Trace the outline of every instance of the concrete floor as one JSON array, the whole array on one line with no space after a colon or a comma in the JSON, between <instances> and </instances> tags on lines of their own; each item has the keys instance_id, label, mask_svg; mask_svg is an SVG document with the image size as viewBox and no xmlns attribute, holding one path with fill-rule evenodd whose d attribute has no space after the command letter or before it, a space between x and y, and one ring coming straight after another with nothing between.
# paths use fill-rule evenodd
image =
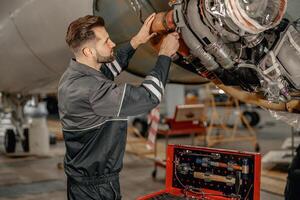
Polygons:
<instances>
[{"instance_id":1,"label":"concrete floor","mask_svg":"<svg viewBox=\"0 0 300 200\"><path fill-rule=\"evenodd\" d=\"M0 153L0 200L36 200L40 199L57 200L61 200L66 199L66 185L64 172L57 164L63 162L64 146L62 142L50 148L53 156L41 158L30 157L18 158L9 158ZM125 154L124 167L121 176L121 185L122 195L124 200L132 200L139 196L153 192L164 188L164 179L165 173L164 169L159 169L157 176L157 180L154 181L151 176L153 168L153 161L142 159L133 155ZM290 135L290 129L286 124L269 118L269 114L261 111L262 120L260 125L264 127L258 130L258 136L261 147L262 155L270 150L275 149L279 149L284 139ZM253 151L253 147L248 142L238 142L234 143L217 145L217 147ZM280 200L284 197L275 195L261 190L261 199L266 200ZM191 141L188 139L181 138L170 141L174 144L182 140Z\"/></svg>"},{"instance_id":2,"label":"concrete floor","mask_svg":"<svg viewBox=\"0 0 300 200\"><path fill-rule=\"evenodd\" d=\"M3 162L0 166L1 175L0 178L1 182L0 191L0 200L38 200L42 199L55 200L66 200L66 186L65 177L62 169L57 169L57 163L62 161L63 157L59 156L54 158L47 158L35 160L27 160L24 162L11 162L4 165ZM151 173L153 169L153 162L146 160L142 160L134 155L126 155L123 170L121 176L121 183L123 199L126 200L132 200L139 196L159 190L164 187L164 177L165 173L163 169L159 169L157 180L154 181L151 177ZM271 194L261 191L261 200L280 200L284 197ZM10 171L2 170L9 167ZM2 174L7 174L5 178ZM26 173L26 171L30 171L30 173ZM40 174L44 174L42 178Z\"/></svg>"}]
</instances>

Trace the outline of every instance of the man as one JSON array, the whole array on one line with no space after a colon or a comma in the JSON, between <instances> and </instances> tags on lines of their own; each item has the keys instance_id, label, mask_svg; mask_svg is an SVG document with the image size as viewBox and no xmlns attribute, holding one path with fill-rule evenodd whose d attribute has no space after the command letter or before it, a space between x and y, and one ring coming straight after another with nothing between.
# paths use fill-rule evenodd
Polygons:
<instances>
[{"instance_id":1,"label":"man","mask_svg":"<svg viewBox=\"0 0 300 200\"><path fill-rule=\"evenodd\" d=\"M288 172L287 183L285 189L285 200L298 200L300 196L300 173L300 145L299 145L296 150L296 155L293 159Z\"/></svg>"},{"instance_id":2,"label":"man","mask_svg":"<svg viewBox=\"0 0 300 200\"><path fill-rule=\"evenodd\" d=\"M166 82L171 61L170 57L179 49L178 33L170 33L162 43L157 61L153 69L139 87L128 84L117 85L113 81L120 72L127 67L130 59L139 45L145 43L155 35L149 33L155 14L151 14L146 20L144 24L136 36L129 42L119 49L114 57L113 50L115 46L105 28L103 18L94 16L86 16L78 19L71 23L67 32L66 41L76 58L70 61L70 65L61 78L58 89L58 98L59 110L66 147L66 153L64 163L68 186L68 199L121 199L119 181L119 173L122 167L126 141L127 123L127 116L136 115L147 112L157 106L161 100Z\"/></svg>"}]
</instances>

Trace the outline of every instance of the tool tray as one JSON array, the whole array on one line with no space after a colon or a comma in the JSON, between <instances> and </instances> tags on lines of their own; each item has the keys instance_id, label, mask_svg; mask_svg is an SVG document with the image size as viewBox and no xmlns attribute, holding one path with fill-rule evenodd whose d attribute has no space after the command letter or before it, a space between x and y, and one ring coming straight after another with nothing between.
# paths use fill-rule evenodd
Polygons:
<instances>
[{"instance_id":1,"label":"tool tray","mask_svg":"<svg viewBox=\"0 0 300 200\"><path fill-rule=\"evenodd\" d=\"M166 187L164 190L138 198L140 200L153 199L195 199L218 200L260 200L260 181L261 157L259 153L245 152L210 148L198 147L183 145L169 145L167 150L166 173Z\"/></svg>"}]
</instances>

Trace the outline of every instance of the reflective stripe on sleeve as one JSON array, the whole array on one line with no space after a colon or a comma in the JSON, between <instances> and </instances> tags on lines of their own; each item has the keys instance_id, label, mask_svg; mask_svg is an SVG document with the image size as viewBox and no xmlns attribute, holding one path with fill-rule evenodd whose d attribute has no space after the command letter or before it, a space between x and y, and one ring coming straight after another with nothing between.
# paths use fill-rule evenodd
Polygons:
<instances>
[{"instance_id":1,"label":"reflective stripe on sleeve","mask_svg":"<svg viewBox=\"0 0 300 200\"><path fill-rule=\"evenodd\" d=\"M116 70L114 68L111 63L108 63L106 64L109 69L112 73L115 78L118 74Z\"/></svg>"},{"instance_id":2,"label":"reflective stripe on sleeve","mask_svg":"<svg viewBox=\"0 0 300 200\"><path fill-rule=\"evenodd\" d=\"M146 76L145 80L149 80L154 82L160 89L161 87L162 93L163 95L164 93L164 88L162 82L157 78L153 76Z\"/></svg>"},{"instance_id":3,"label":"reflective stripe on sleeve","mask_svg":"<svg viewBox=\"0 0 300 200\"><path fill-rule=\"evenodd\" d=\"M144 83L142 85L144 86L152 93L159 99L160 102L162 97L162 96L160 92L159 93L159 89L158 91L152 84L148 84Z\"/></svg>"},{"instance_id":4,"label":"reflective stripe on sleeve","mask_svg":"<svg viewBox=\"0 0 300 200\"><path fill-rule=\"evenodd\" d=\"M119 74L121 73L122 69L118 62L115 60L111 63L114 65L117 70Z\"/></svg>"}]
</instances>

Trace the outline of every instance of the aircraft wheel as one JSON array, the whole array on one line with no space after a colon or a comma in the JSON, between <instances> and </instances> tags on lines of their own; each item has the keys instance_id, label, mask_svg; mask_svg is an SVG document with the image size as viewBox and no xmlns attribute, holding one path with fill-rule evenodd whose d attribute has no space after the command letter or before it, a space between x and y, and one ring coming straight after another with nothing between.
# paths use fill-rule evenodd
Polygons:
<instances>
[{"instance_id":1,"label":"aircraft wheel","mask_svg":"<svg viewBox=\"0 0 300 200\"><path fill-rule=\"evenodd\" d=\"M245 111L244 110L243 115L248 121L250 126L254 127L255 126L260 122L260 117L258 113L256 112ZM246 127L246 125L244 121L242 121L243 126Z\"/></svg>"},{"instance_id":2,"label":"aircraft wheel","mask_svg":"<svg viewBox=\"0 0 300 200\"><path fill-rule=\"evenodd\" d=\"M57 142L55 134L51 133L49 136L50 145L55 145Z\"/></svg>"},{"instance_id":3,"label":"aircraft wheel","mask_svg":"<svg viewBox=\"0 0 300 200\"><path fill-rule=\"evenodd\" d=\"M156 169L152 171L152 178L155 179L156 179L157 171Z\"/></svg>"},{"instance_id":4,"label":"aircraft wheel","mask_svg":"<svg viewBox=\"0 0 300 200\"><path fill-rule=\"evenodd\" d=\"M5 145L5 149L7 153L14 153L16 149L16 139L14 131L12 129L8 129L7 131L6 129L4 141Z\"/></svg>"},{"instance_id":5,"label":"aircraft wheel","mask_svg":"<svg viewBox=\"0 0 300 200\"><path fill-rule=\"evenodd\" d=\"M50 114L54 115L58 114L58 102L56 97L54 97L50 96L46 98L47 105L47 109L49 113Z\"/></svg>"},{"instance_id":6,"label":"aircraft wheel","mask_svg":"<svg viewBox=\"0 0 300 200\"><path fill-rule=\"evenodd\" d=\"M24 152L29 152L29 129L27 128L23 130L25 131L23 133L24 137L24 140L22 142L22 147Z\"/></svg>"},{"instance_id":7,"label":"aircraft wheel","mask_svg":"<svg viewBox=\"0 0 300 200\"><path fill-rule=\"evenodd\" d=\"M256 142L255 148L255 152L260 152L260 145L257 143Z\"/></svg>"},{"instance_id":8,"label":"aircraft wheel","mask_svg":"<svg viewBox=\"0 0 300 200\"><path fill-rule=\"evenodd\" d=\"M146 121L146 120L141 119L139 118L135 118L132 123L132 124L139 132L142 136L146 138L147 136L148 125Z\"/></svg>"}]
</instances>

